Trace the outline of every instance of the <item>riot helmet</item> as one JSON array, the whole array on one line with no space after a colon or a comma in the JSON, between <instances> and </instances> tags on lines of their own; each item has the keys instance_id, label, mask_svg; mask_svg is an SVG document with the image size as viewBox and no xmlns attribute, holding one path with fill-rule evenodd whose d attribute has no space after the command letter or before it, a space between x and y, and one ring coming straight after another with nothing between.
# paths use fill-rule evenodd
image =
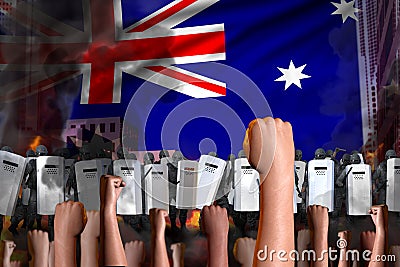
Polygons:
<instances>
[{"instance_id":1,"label":"riot helmet","mask_svg":"<svg viewBox=\"0 0 400 267\"><path fill-rule=\"evenodd\" d=\"M6 151L7 152L14 153L13 149L9 146L3 146L1 149L1 151Z\"/></svg>"},{"instance_id":2,"label":"riot helmet","mask_svg":"<svg viewBox=\"0 0 400 267\"><path fill-rule=\"evenodd\" d=\"M144 154L143 161L145 165L149 164L153 164L154 162L154 154L150 152L147 152Z\"/></svg>"},{"instance_id":3,"label":"riot helmet","mask_svg":"<svg viewBox=\"0 0 400 267\"><path fill-rule=\"evenodd\" d=\"M350 157L350 164L360 164L361 162L360 155L359 157L358 153L353 153Z\"/></svg>"},{"instance_id":4,"label":"riot helmet","mask_svg":"<svg viewBox=\"0 0 400 267\"><path fill-rule=\"evenodd\" d=\"M314 158L315 159L324 159L326 158L326 154L324 149L323 148L319 148L315 151Z\"/></svg>"},{"instance_id":5,"label":"riot helmet","mask_svg":"<svg viewBox=\"0 0 400 267\"><path fill-rule=\"evenodd\" d=\"M385 154L385 159L387 160L391 158L396 158L397 156L395 151L391 149L392 150L387 150Z\"/></svg>"},{"instance_id":6,"label":"riot helmet","mask_svg":"<svg viewBox=\"0 0 400 267\"><path fill-rule=\"evenodd\" d=\"M48 150L47 150L46 146L42 145L38 145L36 148L36 155L39 156L47 156L48 154Z\"/></svg>"},{"instance_id":7,"label":"riot helmet","mask_svg":"<svg viewBox=\"0 0 400 267\"><path fill-rule=\"evenodd\" d=\"M298 149L296 150L295 151L295 161L301 161L302 159L302 151Z\"/></svg>"}]
</instances>

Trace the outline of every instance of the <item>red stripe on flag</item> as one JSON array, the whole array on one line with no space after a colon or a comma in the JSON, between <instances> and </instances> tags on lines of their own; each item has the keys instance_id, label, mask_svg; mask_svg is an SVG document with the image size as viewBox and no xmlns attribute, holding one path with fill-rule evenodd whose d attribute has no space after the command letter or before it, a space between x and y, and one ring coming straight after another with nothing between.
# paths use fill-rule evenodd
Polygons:
<instances>
[{"instance_id":1,"label":"red stripe on flag","mask_svg":"<svg viewBox=\"0 0 400 267\"><path fill-rule=\"evenodd\" d=\"M171 7L162 12L150 19L146 21L134 28L129 31L130 32L142 32L152 27L158 23L168 18L174 14L196 2L198 0L182 0L182 1Z\"/></svg>"},{"instance_id":2,"label":"red stripe on flag","mask_svg":"<svg viewBox=\"0 0 400 267\"><path fill-rule=\"evenodd\" d=\"M226 94L226 88L194 77L183 73L178 72L174 70L161 66L152 66L150 67L145 67L148 69L166 76L168 76L195 86L200 87L209 91L211 91L225 96Z\"/></svg>"}]
</instances>

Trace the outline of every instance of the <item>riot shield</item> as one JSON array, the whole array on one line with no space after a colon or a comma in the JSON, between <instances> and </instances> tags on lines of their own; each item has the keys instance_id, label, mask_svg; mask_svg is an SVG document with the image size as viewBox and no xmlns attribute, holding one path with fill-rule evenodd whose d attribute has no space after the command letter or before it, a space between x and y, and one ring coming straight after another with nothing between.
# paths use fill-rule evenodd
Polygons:
<instances>
[{"instance_id":1,"label":"riot shield","mask_svg":"<svg viewBox=\"0 0 400 267\"><path fill-rule=\"evenodd\" d=\"M259 211L259 173L254 169L250 165L246 158L239 158L235 160L235 172L234 177L236 183L234 191L234 210L243 212L244 211Z\"/></svg>"},{"instance_id":2,"label":"riot shield","mask_svg":"<svg viewBox=\"0 0 400 267\"><path fill-rule=\"evenodd\" d=\"M371 187L371 170L369 165L365 164L354 164L346 166L346 173L348 172L346 187L347 189L347 215L368 215L368 212L372 204ZM349 172L350 168L352 170Z\"/></svg>"},{"instance_id":3,"label":"riot shield","mask_svg":"<svg viewBox=\"0 0 400 267\"><path fill-rule=\"evenodd\" d=\"M334 162L329 159L323 159L321 160L311 160L308 164L308 191L307 206L312 205L320 205L328 208L328 211L331 212L334 210Z\"/></svg>"},{"instance_id":4,"label":"riot shield","mask_svg":"<svg viewBox=\"0 0 400 267\"><path fill-rule=\"evenodd\" d=\"M25 165L25 158L16 154L5 151L0 151L0 214L2 215L13 216L18 196L20 185L23 177Z\"/></svg>"},{"instance_id":5,"label":"riot shield","mask_svg":"<svg viewBox=\"0 0 400 267\"><path fill-rule=\"evenodd\" d=\"M295 161L295 170L297 174L299 180L298 183L299 189L301 192L301 188L303 184L306 171L306 162L300 161ZM299 193L295 192L296 200L297 203L302 203L302 198L297 194Z\"/></svg>"},{"instance_id":6,"label":"riot shield","mask_svg":"<svg viewBox=\"0 0 400 267\"><path fill-rule=\"evenodd\" d=\"M113 171L114 175L121 177L126 184L121 193L118 199L117 204L117 214L124 215L137 215L142 214L142 201L141 178L141 169L140 162L137 160L119 159L121 160L115 160L113 164Z\"/></svg>"},{"instance_id":7,"label":"riot shield","mask_svg":"<svg viewBox=\"0 0 400 267\"><path fill-rule=\"evenodd\" d=\"M86 210L100 210L100 178L102 174L103 168L102 164L100 160L83 160L75 163L75 169L79 201L83 203Z\"/></svg>"},{"instance_id":8,"label":"riot shield","mask_svg":"<svg viewBox=\"0 0 400 267\"><path fill-rule=\"evenodd\" d=\"M196 207L197 192L198 176L198 161L183 160L178 162L178 174L177 178L178 182L177 189L177 196L176 207L179 209L195 209Z\"/></svg>"},{"instance_id":9,"label":"riot shield","mask_svg":"<svg viewBox=\"0 0 400 267\"><path fill-rule=\"evenodd\" d=\"M386 198L386 202L389 211L398 212L400 212L400 158L392 158L387 160L387 171Z\"/></svg>"},{"instance_id":10,"label":"riot shield","mask_svg":"<svg viewBox=\"0 0 400 267\"><path fill-rule=\"evenodd\" d=\"M36 159L37 171L37 213L41 215L54 215L55 211L56 205L64 201L64 158L56 156L41 156Z\"/></svg>"},{"instance_id":11,"label":"riot shield","mask_svg":"<svg viewBox=\"0 0 400 267\"><path fill-rule=\"evenodd\" d=\"M205 205L211 205L215 198L226 164L225 160L215 157L208 155L203 155L200 157L198 171L199 171L198 182L198 188L197 192L196 207L201 210Z\"/></svg>"},{"instance_id":12,"label":"riot shield","mask_svg":"<svg viewBox=\"0 0 400 267\"><path fill-rule=\"evenodd\" d=\"M167 171L167 166L160 164L150 164L144 166L144 171L145 175L144 179L145 183L145 210L146 214L149 214L149 210L153 208L165 209L168 213L169 209L169 185Z\"/></svg>"}]
</instances>

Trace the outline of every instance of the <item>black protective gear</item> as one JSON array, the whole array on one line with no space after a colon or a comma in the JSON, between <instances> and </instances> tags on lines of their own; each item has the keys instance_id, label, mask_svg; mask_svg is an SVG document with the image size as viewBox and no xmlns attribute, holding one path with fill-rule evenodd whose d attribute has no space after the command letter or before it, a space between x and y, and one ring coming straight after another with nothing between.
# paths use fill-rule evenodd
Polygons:
<instances>
[{"instance_id":1,"label":"black protective gear","mask_svg":"<svg viewBox=\"0 0 400 267\"><path fill-rule=\"evenodd\" d=\"M238 153L238 158L246 158L247 157L246 154L244 150L240 150Z\"/></svg>"},{"instance_id":2,"label":"black protective gear","mask_svg":"<svg viewBox=\"0 0 400 267\"><path fill-rule=\"evenodd\" d=\"M36 153L31 149L30 149L26 151L26 155L27 159L29 157L36 157Z\"/></svg>"},{"instance_id":3,"label":"black protective gear","mask_svg":"<svg viewBox=\"0 0 400 267\"><path fill-rule=\"evenodd\" d=\"M48 150L47 150L46 146L42 145L38 145L36 148L36 155L39 156L47 156L48 154Z\"/></svg>"},{"instance_id":4,"label":"black protective gear","mask_svg":"<svg viewBox=\"0 0 400 267\"><path fill-rule=\"evenodd\" d=\"M353 153L352 155L351 153L350 160L350 164L360 164L361 162L360 155L359 157L358 153Z\"/></svg>"},{"instance_id":5,"label":"black protective gear","mask_svg":"<svg viewBox=\"0 0 400 267\"><path fill-rule=\"evenodd\" d=\"M396 158L397 156L395 151L393 150L390 150L386 151L385 155L385 159L387 160L391 158Z\"/></svg>"},{"instance_id":6,"label":"black protective gear","mask_svg":"<svg viewBox=\"0 0 400 267\"><path fill-rule=\"evenodd\" d=\"M295 151L295 161L301 161L302 159L302 151L298 149L296 150Z\"/></svg>"},{"instance_id":7,"label":"black protective gear","mask_svg":"<svg viewBox=\"0 0 400 267\"><path fill-rule=\"evenodd\" d=\"M209 156L218 157L217 153L213 151L212 151L208 153Z\"/></svg>"},{"instance_id":8,"label":"black protective gear","mask_svg":"<svg viewBox=\"0 0 400 267\"><path fill-rule=\"evenodd\" d=\"M146 152L143 157L143 161L145 165L152 164L154 163L154 158L155 160L154 154L150 152Z\"/></svg>"},{"instance_id":9,"label":"black protective gear","mask_svg":"<svg viewBox=\"0 0 400 267\"><path fill-rule=\"evenodd\" d=\"M162 158L169 157L170 156L168 150L161 150L159 153L159 157L160 161Z\"/></svg>"},{"instance_id":10,"label":"black protective gear","mask_svg":"<svg viewBox=\"0 0 400 267\"><path fill-rule=\"evenodd\" d=\"M326 158L326 154L324 149L323 148L320 148L316 149L316 150L314 154L314 159L324 159Z\"/></svg>"},{"instance_id":11,"label":"black protective gear","mask_svg":"<svg viewBox=\"0 0 400 267\"><path fill-rule=\"evenodd\" d=\"M7 152L14 153L13 149L9 146L3 146L1 149L1 151L6 151Z\"/></svg>"}]
</instances>

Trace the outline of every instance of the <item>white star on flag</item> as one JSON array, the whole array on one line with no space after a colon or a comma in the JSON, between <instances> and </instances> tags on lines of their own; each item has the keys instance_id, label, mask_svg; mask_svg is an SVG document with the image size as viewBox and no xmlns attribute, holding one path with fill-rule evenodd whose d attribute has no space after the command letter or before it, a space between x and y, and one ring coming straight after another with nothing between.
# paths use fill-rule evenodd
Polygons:
<instances>
[{"instance_id":1,"label":"white star on flag","mask_svg":"<svg viewBox=\"0 0 400 267\"><path fill-rule=\"evenodd\" d=\"M337 10L330 14L333 15L338 14L342 16L342 19L343 23L345 22L348 17L350 17L357 21L358 21L358 19L355 15L355 13L360 11L360 9L354 7L354 0L347 2L345 0L341 0L341 3L337 3L331 2L337 9Z\"/></svg>"},{"instance_id":2,"label":"white star on flag","mask_svg":"<svg viewBox=\"0 0 400 267\"><path fill-rule=\"evenodd\" d=\"M285 91L290 85L294 84L301 89L302 89L301 85L300 80L306 78L310 78L311 76L302 73L303 69L305 68L306 64L303 65L297 68L294 65L292 60L291 59L288 69L281 68L277 67L282 73L283 75L275 80L273 81L285 81Z\"/></svg>"}]
</instances>

